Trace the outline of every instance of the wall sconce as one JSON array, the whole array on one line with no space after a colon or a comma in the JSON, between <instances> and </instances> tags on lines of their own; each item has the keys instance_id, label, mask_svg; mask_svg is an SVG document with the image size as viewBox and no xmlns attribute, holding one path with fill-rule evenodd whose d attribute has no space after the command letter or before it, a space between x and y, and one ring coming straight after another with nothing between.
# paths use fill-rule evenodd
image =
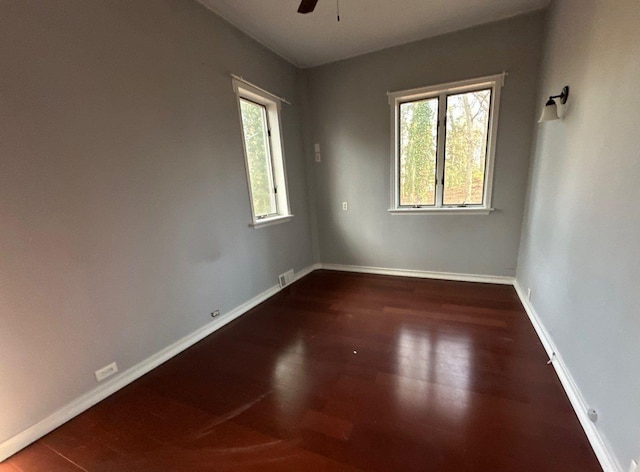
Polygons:
<instances>
[{"instance_id":1,"label":"wall sconce","mask_svg":"<svg viewBox=\"0 0 640 472\"><path fill-rule=\"evenodd\" d=\"M569 94L569 86L565 86L562 90L561 94L552 96L550 96L544 107L540 118L538 122L539 123L556 120L560 118L557 111L556 101L553 99L560 98L560 103L564 105L567 101Z\"/></svg>"}]
</instances>

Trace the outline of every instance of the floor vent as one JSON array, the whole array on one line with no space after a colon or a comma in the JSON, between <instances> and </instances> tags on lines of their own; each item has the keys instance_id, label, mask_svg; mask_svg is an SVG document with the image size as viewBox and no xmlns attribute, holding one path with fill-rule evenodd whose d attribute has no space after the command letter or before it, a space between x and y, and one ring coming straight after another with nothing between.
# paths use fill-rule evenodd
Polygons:
<instances>
[{"instance_id":1,"label":"floor vent","mask_svg":"<svg viewBox=\"0 0 640 472\"><path fill-rule=\"evenodd\" d=\"M294 273L293 269L290 270L282 274L278 277L280 288L283 288L291 283L293 279Z\"/></svg>"}]
</instances>

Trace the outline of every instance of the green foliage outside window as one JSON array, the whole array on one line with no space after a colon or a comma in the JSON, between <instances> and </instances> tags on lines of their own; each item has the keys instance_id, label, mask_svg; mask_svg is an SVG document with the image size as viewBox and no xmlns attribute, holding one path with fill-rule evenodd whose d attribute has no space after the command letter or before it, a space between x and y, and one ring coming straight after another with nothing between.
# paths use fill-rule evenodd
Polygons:
<instances>
[{"instance_id":1,"label":"green foliage outside window","mask_svg":"<svg viewBox=\"0 0 640 472\"><path fill-rule=\"evenodd\" d=\"M400 205L435 205L435 197L436 155L437 143L438 98L430 99L404 103L400 105Z\"/></svg>"},{"instance_id":2,"label":"green foliage outside window","mask_svg":"<svg viewBox=\"0 0 640 472\"><path fill-rule=\"evenodd\" d=\"M473 204L482 204L483 197L488 123L489 123L490 89L448 96L447 99L447 135L445 153L445 180L443 204L448 205Z\"/></svg>"},{"instance_id":3,"label":"green foliage outside window","mask_svg":"<svg viewBox=\"0 0 640 472\"><path fill-rule=\"evenodd\" d=\"M444 172L443 205L482 204L483 199L491 91L488 89L446 96L446 129L444 149ZM400 205L417 206L433 206L436 202L436 178L438 143L438 119L439 97L400 103L399 111L400 155L399 169L400 183Z\"/></svg>"},{"instance_id":4,"label":"green foliage outside window","mask_svg":"<svg viewBox=\"0 0 640 472\"><path fill-rule=\"evenodd\" d=\"M277 213L272 172L271 158L269 150L269 141L265 107L241 98L240 103L244 138L252 197L256 217L262 217Z\"/></svg>"}]
</instances>

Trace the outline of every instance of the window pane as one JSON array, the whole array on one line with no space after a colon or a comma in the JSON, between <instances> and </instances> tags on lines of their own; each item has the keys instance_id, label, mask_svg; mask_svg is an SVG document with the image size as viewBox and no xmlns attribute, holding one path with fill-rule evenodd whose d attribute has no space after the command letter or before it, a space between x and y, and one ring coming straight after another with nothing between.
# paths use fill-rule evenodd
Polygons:
<instances>
[{"instance_id":1,"label":"window pane","mask_svg":"<svg viewBox=\"0 0 640 472\"><path fill-rule=\"evenodd\" d=\"M443 205L482 204L483 200L485 168L491 96L491 89L471 92L447 96L447 111L445 157L445 180L443 200Z\"/></svg>"},{"instance_id":2,"label":"window pane","mask_svg":"<svg viewBox=\"0 0 640 472\"><path fill-rule=\"evenodd\" d=\"M400 205L435 205L435 197L436 155L437 143L438 103L438 98L434 98L400 104L399 110L400 154L399 170L400 178Z\"/></svg>"},{"instance_id":3,"label":"window pane","mask_svg":"<svg viewBox=\"0 0 640 472\"><path fill-rule=\"evenodd\" d=\"M244 99L240 99L243 130L253 203L255 216L260 217L276 214L277 210L273 180L271 160L269 149L268 131L266 117L266 107Z\"/></svg>"}]
</instances>

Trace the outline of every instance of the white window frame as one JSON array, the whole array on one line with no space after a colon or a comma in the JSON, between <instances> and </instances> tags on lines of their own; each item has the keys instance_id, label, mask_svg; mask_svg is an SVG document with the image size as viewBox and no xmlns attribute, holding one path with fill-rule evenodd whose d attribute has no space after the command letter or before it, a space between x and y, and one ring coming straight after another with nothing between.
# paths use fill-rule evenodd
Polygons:
<instances>
[{"instance_id":1,"label":"white window frame","mask_svg":"<svg viewBox=\"0 0 640 472\"><path fill-rule=\"evenodd\" d=\"M237 97L238 114L242 136L242 143L247 181L247 185L251 210L251 221L250 226L257 228L290 221L295 216L291 213L289 200L281 121L281 109L282 99L268 92L241 79L233 77L233 89ZM256 216L251 186L248 158L244 136L241 106L241 98L265 106L267 119L269 154L273 177L277 211L275 214L262 217Z\"/></svg>"},{"instance_id":2,"label":"white window frame","mask_svg":"<svg viewBox=\"0 0 640 472\"><path fill-rule=\"evenodd\" d=\"M505 73L490 76L388 93L391 115L391 205L388 211L393 214L407 215L412 214L464 214L487 215L494 210L491 206L493 185L494 170L501 88L504 84ZM466 92L491 89L492 95L489 114L489 127L487 137L487 150L485 159L485 174L483 200L482 204L450 205L442 205L444 167L446 124L446 102L447 96ZM401 103L432 98L439 98L439 104L436 176L436 201L434 206L409 207L400 205L400 145L399 112Z\"/></svg>"}]
</instances>

